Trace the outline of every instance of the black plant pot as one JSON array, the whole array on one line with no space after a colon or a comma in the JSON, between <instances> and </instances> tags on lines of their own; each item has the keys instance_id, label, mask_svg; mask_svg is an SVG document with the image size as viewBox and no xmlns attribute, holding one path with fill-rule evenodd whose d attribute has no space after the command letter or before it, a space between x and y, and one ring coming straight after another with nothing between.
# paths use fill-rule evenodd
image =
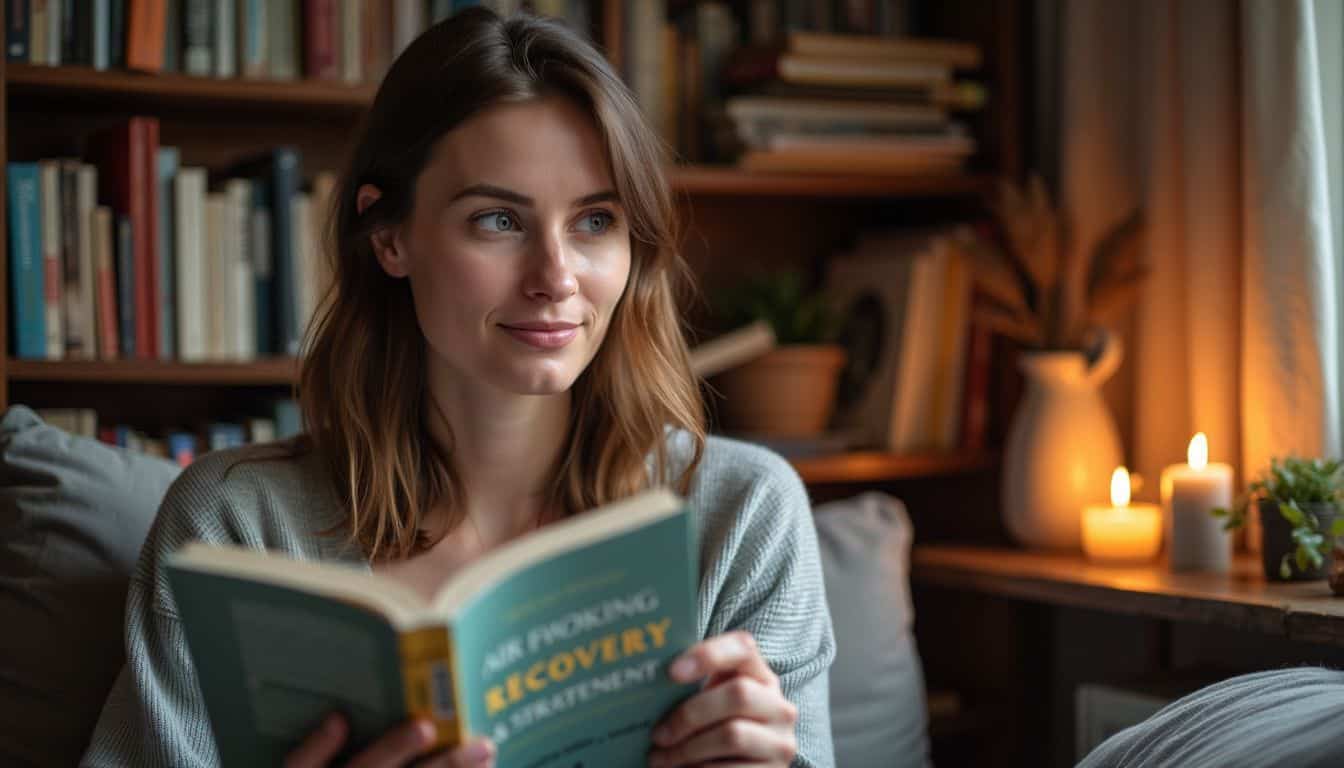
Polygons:
<instances>
[{"instance_id":1,"label":"black plant pot","mask_svg":"<svg viewBox=\"0 0 1344 768\"><path fill-rule=\"evenodd\" d=\"M1301 572L1297 569L1295 561L1290 563L1291 575L1285 580L1279 571L1284 555L1295 553L1296 545L1292 538L1292 524L1279 512L1277 500L1261 499L1258 503L1262 534L1262 562L1266 579L1273 581L1301 581L1323 579L1327 577L1331 556L1327 553L1320 567ZM1316 502L1298 505L1304 513L1316 516L1319 529L1330 543L1329 530L1338 512L1332 503Z\"/></svg>"}]
</instances>

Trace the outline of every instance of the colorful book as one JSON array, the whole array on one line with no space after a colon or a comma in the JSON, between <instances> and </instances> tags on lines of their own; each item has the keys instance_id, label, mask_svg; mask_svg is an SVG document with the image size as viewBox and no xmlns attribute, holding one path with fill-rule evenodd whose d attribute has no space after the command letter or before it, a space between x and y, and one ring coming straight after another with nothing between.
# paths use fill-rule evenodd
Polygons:
<instances>
[{"instance_id":1,"label":"colorful book","mask_svg":"<svg viewBox=\"0 0 1344 768\"><path fill-rule=\"evenodd\" d=\"M161 72L164 68L164 55L166 12L165 0L125 0L128 4L127 25L125 29L126 47L126 66L130 69L148 72Z\"/></svg>"},{"instance_id":2,"label":"colorful book","mask_svg":"<svg viewBox=\"0 0 1344 768\"><path fill-rule=\"evenodd\" d=\"M18 358L42 359L47 356L43 275L43 258L41 242L42 216L38 165L34 163L9 163L7 167L8 213L10 224L10 243L11 321L13 325L13 352Z\"/></svg>"},{"instance_id":3,"label":"colorful book","mask_svg":"<svg viewBox=\"0 0 1344 768\"><path fill-rule=\"evenodd\" d=\"M308 79L333 80L340 78L340 64L337 45L339 37L337 27L337 0L303 0L304 74Z\"/></svg>"},{"instance_id":4,"label":"colorful book","mask_svg":"<svg viewBox=\"0 0 1344 768\"><path fill-rule=\"evenodd\" d=\"M95 325L98 358L105 360L117 360L120 356L120 328L117 295L116 252L114 240L113 216L108 206L97 206L93 215L93 232L96 268Z\"/></svg>"},{"instance_id":5,"label":"colorful book","mask_svg":"<svg viewBox=\"0 0 1344 768\"><path fill-rule=\"evenodd\" d=\"M10 61L27 63L29 59L29 36L31 11L28 0L6 0L6 59Z\"/></svg>"},{"instance_id":6,"label":"colorful book","mask_svg":"<svg viewBox=\"0 0 1344 768\"><path fill-rule=\"evenodd\" d=\"M263 270L258 270L255 295L258 338L256 353L262 355L298 355L302 331L298 314L300 299L297 282L298 259L294 246L293 201L298 193L302 177L300 152L295 148L282 146L235 166L230 175L252 179L254 183L254 206L269 209L272 247L269 280Z\"/></svg>"},{"instance_id":7,"label":"colorful book","mask_svg":"<svg viewBox=\"0 0 1344 768\"><path fill-rule=\"evenodd\" d=\"M167 447L169 458L181 467L186 467L194 461L196 450L196 441L194 435L184 432L172 432L167 437Z\"/></svg>"},{"instance_id":8,"label":"colorful book","mask_svg":"<svg viewBox=\"0 0 1344 768\"><path fill-rule=\"evenodd\" d=\"M437 727L437 747L450 747L475 734L495 740L499 766L624 766L645 764L652 727L697 687L672 683L666 665L695 641L696 540L691 516L683 501L665 490L655 490L555 523L505 545L457 571L432 597L385 577L341 566L297 561L259 551L192 543L168 560L167 573L224 766L278 763L328 712L341 711L350 720L351 752L414 715L432 720Z\"/></svg>"}]
</instances>

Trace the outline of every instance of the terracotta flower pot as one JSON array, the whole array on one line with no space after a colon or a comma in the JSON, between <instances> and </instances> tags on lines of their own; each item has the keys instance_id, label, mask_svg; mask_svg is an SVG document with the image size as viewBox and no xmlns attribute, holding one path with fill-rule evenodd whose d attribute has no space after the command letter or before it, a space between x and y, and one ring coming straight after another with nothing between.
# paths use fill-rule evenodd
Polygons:
<instances>
[{"instance_id":1,"label":"terracotta flower pot","mask_svg":"<svg viewBox=\"0 0 1344 768\"><path fill-rule=\"evenodd\" d=\"M724 398L721 410L722 425L729 431L779 437L801 437L819 434L827 427L834 408L837 382L846 357L843 349L837 345L788 345L777 348L750 362L721 374L714 384Z\"/></svg>"}]
</instances>

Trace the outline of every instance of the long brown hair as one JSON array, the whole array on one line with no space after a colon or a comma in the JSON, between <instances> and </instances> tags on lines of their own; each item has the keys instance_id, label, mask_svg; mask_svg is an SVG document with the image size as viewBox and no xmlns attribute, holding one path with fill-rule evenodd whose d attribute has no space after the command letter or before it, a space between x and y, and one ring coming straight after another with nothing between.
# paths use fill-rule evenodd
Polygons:
<instances>
[{"instance_id":1,"label":"long brown hair","mask_svg":"<svg viewBox=\"0 0 1344 768\"><path fill-rule=\"evenodd\" d=\"M428 29L399 56L381 84L337 188L329 215L326 252L334 279L310 331L298 386L309 443L329 465L339 497L347 507L349 534L369 558L404 557L432 544L420 530L422 517L432 505L447 505L449 530L462 521L462 487L454 469L452 448L431 438L430 421L440 416L427 399L427 346L416 320L409 282L386 275L376 261L369 237L405 221L412 211L414 185L438 139L474 113L498 103L562 94L588 112L606 143L617 193L629 217L632 253L630 275L601 349L573 386L568 440L549 485L547 505L569 515L664 482L685 493L704 449L705 411L690 367L677 302L690 277L676 247L675 217L663 170L664 152L628 91L600 53L579 36L557 22L522 15L504 20L489 11L474 7ZM691 436L692 452L684 464L667 453L667 428L683 430ZM357 211L356 192L363 183L377 186L382 195L362 212Z\"/></svg>"}]
</instances>

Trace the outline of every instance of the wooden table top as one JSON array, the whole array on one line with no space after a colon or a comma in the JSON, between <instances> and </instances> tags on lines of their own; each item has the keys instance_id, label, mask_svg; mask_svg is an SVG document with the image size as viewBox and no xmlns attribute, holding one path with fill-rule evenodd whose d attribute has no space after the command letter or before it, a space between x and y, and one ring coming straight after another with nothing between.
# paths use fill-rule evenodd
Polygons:
<instances>
[{"instance_id":1,"label":"wooden table top","mask_svg":"<svg viewBox=\"0 0 1344 768\"><path fill-rule=\"evenodd\" d=\"M1222 625L1259 631L1305 641L1344 645L1344 597L1333 597L1326 581L1279 583L1265 581L1258 558L1239 555L1229 573L1171 572L1162 561L1139 565L1106 565L1089 561L1081 555L1024 550L927 545L914 548L911 579L918 584L942 586L1062 606L1079 607L1162 619Z\"/></svg>"}]
</instances>

